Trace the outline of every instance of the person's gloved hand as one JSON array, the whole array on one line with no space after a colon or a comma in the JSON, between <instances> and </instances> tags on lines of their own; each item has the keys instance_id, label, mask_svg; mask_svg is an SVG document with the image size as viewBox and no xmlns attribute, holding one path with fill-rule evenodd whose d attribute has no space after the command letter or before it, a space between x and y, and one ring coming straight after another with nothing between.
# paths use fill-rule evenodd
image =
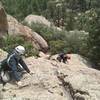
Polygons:
<instances>
[{"instance_id":1,"label":"person's gloved hand","mask_svg":"<svg viewBox=\"0 0 100 100\"><path fill-rule=\"evenodd\" d=\"M29 73L32 77L33 73L32 72Z\"/></svg>"}]
</instances>

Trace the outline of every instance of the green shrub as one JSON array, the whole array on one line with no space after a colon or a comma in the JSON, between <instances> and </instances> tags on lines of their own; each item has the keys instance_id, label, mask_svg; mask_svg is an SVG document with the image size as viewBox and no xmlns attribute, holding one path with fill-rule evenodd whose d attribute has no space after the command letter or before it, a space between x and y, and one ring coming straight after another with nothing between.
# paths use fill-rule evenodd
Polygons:
<instances>
[{"instance_id":1,"label":"green shrub","mask_svg":"<svg viewBox=\"0 0 100 100\"><path fill-rule=\"evenodd\" d=\"M65 39L66 43L65 45L68 49L69 47L71 51L75 53L82 54L83 55L86 51L85 50L87 47L87 43L88 33L84 31L73 30L75 31L70 31L66 33L64 41Z\"/></svg>"},{"instance_id":2,"label":"green shrub","mask_svg":"<svg viewBox=\"0 0 100 100\"><path fill-rule=\"evenodd\" d=\"M38 56L39 52L38 50L33 47L32 43L28 42L24 44L25 49L26 47L26 52L25 56L27 57L32 56Z\"/></svg>"},{"instance_id":3,"label":"green shrub","mask_svg":"<svg viewBox=\"0 0 100 100\"><path fill-rule=\"evenodd\" d=\"M63 40L63 39L65 36L64 32L66 32L62 30L62 31L57 30L59 29L54 28L54 26L49 27L43 24L39 23L33 23L30 25L27 24L29 23L24 22L24 25L26 25L30 27L31 29L39 34L48 42L52 40L59 40L57 39Z\"/></svg>"},{"instance_id":4,"label":"green shrub","mask_svg":"<svg viewBox=\"0 0 100 100\"><path fill-rule=\"evenodd\" d=\"M89 50L88 53L88 57L89 57L91 61L95 63L95 65L98 65L98 68L96 69L100 69L100 19L96 19L95 22L95 26L94 26L89 34L88 43Z\"/></svg>"},{"instance_id":5,"label":"green shrub","mask_svg":"<svg viewBox=\"0 0 100 100\"><path fill-rule=\"evenodd\" d=\"M50 51L54 54L55 53L63 52L72 51L70 52L81 54L85 56L87 53L88 52L87 47L87 43L88 33L87 33L83 31L79 31L75 30L77 31L73 31L62 33L63 34L59 36L62 36L49 42L50 47Z\"/></svg>"},{"instance_id":6,"label":"green shrub","mask_svg":"<svg viewBox=\"0 0 100 100\"><path fill-rule=\"evenodd\" d=\"M54 41L50 41L49 45L50 43L50 50L51 54L54 54L59 53L63 51L65 46L65 42L61 40L55 40L57 41L52 40Z\"/></svg>"},{"instance_id":7,"label":"green shrub","mask_svg":"<svg viewBox=\"0 0 100 100\"><path fill-rule=\"evenodd\" d=\"M32 29L34 31L40 34L48 43L50 47L50 50L51 54L55 54L55 53L71 51L74 53L78 53L84 55L88 54L87 53L87 43L88 33L84 31L80 31L76 30L70 31L69 32L64 30L60 31L52 27L49 27L42 24L36 23L32 23L32 25L30 26Z\"/></svg>"},{"instance_id":8,"label":"green shrub","mask_svg":"<svg viewBox=\"0 0 100 100\"><path fill-rule=\"evenodd\" d=\"M2 47L1 48L9 53L13 50L16 46L21 45L25 47L26 51L25 55L26 57L31 56L37 56L39 52L39 51L34 48L31 42L25 41L23 37L17 36L16 37L7 35L8 36L6 36L1 40L2 44Z\"/></svg>"},{"instance_id":9,"label":"green shrub","mask_svg":"<svg viewBox=\"0 0 100 100\"><path fill-rule=\"evenodd\" d=\"M31 29L41 35L47 42L51 40L52 39L52 35L56 32L54 32L55 30L51 27L49 27L43 24L39 23L32 23L31 26L27 25L32 28Z\"/></svg>"}]
</instances>

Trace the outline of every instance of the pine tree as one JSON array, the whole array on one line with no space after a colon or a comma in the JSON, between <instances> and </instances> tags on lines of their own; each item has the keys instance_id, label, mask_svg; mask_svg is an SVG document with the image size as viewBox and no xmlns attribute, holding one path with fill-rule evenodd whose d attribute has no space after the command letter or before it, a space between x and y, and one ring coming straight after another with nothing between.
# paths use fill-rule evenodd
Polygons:
<instances>
[{"instance_id":1,"label":"pine tree","mask_svg":"<svg viewBox=\"0 0 100 100\"><path fill-rule=\"evenodd\" d=\"M95 24L92 28L91 33L89 35L89 39L88 43L89 49L89 56L92 61L97 65L99 65L100 63L100 19L97 18L95 22Z\"/></svg>"}]
</instances>

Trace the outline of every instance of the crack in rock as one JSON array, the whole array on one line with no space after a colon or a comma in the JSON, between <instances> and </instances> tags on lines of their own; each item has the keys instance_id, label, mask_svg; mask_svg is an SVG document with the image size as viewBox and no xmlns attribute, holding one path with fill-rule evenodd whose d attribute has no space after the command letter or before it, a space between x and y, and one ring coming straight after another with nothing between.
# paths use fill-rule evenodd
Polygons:
<instances>
[{"instance_id":1,"label":"crack in rock","mask_svg":"<svg viewBox=\"0 0 100 100\"><path fill-rule=\"evenodd\" d=\"M67 92L69 92L70 95L73 100L85 100L89 100L89 93L85 91L78 90L74 90L72 86L69 82L65 82L64 79L64 78L68 76L66 75L67 76L61 74L61 76L59 75L57 75L58 79L61 81L64 88ZM88 99L86 99L86 98L87 98Z\"/></svg>"}]
</instances>

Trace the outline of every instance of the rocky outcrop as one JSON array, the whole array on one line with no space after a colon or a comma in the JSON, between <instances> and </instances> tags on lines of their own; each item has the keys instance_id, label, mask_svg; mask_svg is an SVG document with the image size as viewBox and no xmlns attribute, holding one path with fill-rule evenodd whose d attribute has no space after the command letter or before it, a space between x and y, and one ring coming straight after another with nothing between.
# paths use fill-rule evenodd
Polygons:
<instances>
[{"instance_id":1,"label":"rocky outcrop","mask_svg":"<svg viewBox=\"0 0 100 100\"><path fill-rule=\"evenodd\" d=\"M37 15L28 15L24 20L24 22L28 24L29 27L30 25L31 27L32 23L37 23L42 24L48 27L51 27L60 31L62 30L62 29L53 25L53 23L49 22L45 17Z\"/></svg>"},{"instance_id":2,"label":"rocky outcrop","mask_svg":"<svg viewBox=\"0 0 100 100\"><path fill-rule=\"evenodd\" d=\"M46 54L40 51L38 56L42 58L49 59L50 57L50 55L48 54Z\"/></svg>"},{"instance_id":3,"label":"rocky outcrop","mask_svg":"<svg viewBox=\"0 0 100 100\"><path fill-rule=\"evenodd\" d=\"M6 13L0 1L0 37L1 37L5 34L7 34L8 26Z\"/></svg>"},{"instance_id":4,"label":"rocky outcrop","mask_svg":"<svg viewBox=\"0 0 100 100\"><path fill-rule=\"evenodd\" d=\"M23 78L21 80L22 84L23 82L23 87L19 88L15 86L13 82L13 86L11 83L7 83L4 88L4 90L1 85L0 88L1 90L0 94L1 92L1 98L0 100L8 100L12 99L19 100L71 100L66 98L71 98L66 96L66 91L63 89L62 84L58 79L56 75L56 72L55 67L53 67L51 63L47 60L42 58L35 59L34 57L29 57L31 58L26 59L27 64L30 69L33 73L33 75L31 76L27 74L24 74ZM2 92L3 89L4 92Z\"/></svg>"},{"instance_id":5,"label":"rocky outcrop","mask_svg":"<svg viewBox=\"0 0 100 100\"><path fill-rule=\"evenodd\" d=\"M1 61L6 58L8 53L4 51L1 49L0 50L0 61Z\"/></svg>"},{"instance_id":6,"label":"rocky outcrop","mask_svg":"<svg viewBox=\"0 0 100 100\"><path fill-rule=\"evenodd\" d=\"M99 94L100 92L100 82L99 78L100 76L100 72L94 69L90 68L90 66L85 62L83 61L86 61L79 56L77 55L72 55L71 60L67 66L65 65L61 66L63 67L59 66L58 71L58 77L67 91L68 89L70 93L72 98L75 100L99 100L100 96Z\"/></svg>"},{"instance_id":7,"label":"rocky outcrop","mask_svg":"<svg viewBox=\"0 0 100 100\"><path fill-rule=\"evenodd\" d=\"M49 27L51 26L51 24L45 17L36 15L28 15L25 19L24 21L28 23L27 24L31 25L33 21L33 23L38 23L43 24Z\"/></svg>"},{"instance_id":8,"label":"rocky outcrop","mask_svg":"<svg viewBox=\"0 0 100 100\"><path fill-rule=\"evenodd\" d=\"M24 74L21 80L21 81L23 84L24 85L20 88L16 87L17 86L11 83L7 83L3 89L2 85L0 85L0 91L1 98L0 100L8 100L12 99L17 100L99 100L100 96L100 72L94 69L90 68L90 67L81 56L74 54L73 55L72 53L70 62L65 64L63 63L58 62L54 60L48 60L43 57L36 59L33 57L28 58L24 61L26 61L28 66L33 73L33 75L32 76L28 74Z\"/></svg>"},{"instance_id":9,"label":"rocky outcrop","mask_svg":"<svg viewBox=\"0 0 100 100\"><path fill-rule=\"evenodd\" d=\"M47 52L48 48L48 44L47 43L40 35L35 32L32 33L32 38L35 44L38 44L38 49L44 51L42 52Z\"/></svg>"},{"instance_id":10,"label":"rocky outcrop","mask_svg":"<svg viewBox=\"0 0 100 100\"><path fill-rule=\"evenodd\" d=\"M7 15L7 18L9 27L8 31L9 35L18 36L16 35L21 36L23 36L27 41L31 41L34 47L35 47L40 50L45 51L47 51L48 47L48 45L46 41L37 33L32 31L29 27L25 26L24 26L18 22L15 18L9 15Z\"/></svg>"},{"instance_id":11,"label":"rocky outcrop","mask_svg":"<svg viewBox=\"0 0 100 100\"><path fill-rule=\"evenodd\" d=\"M26 41L31 41L31 42L35 48L36 48L45 52L48 50L48 45L46 41L37 33L32 31L29 27L25 26L20 23L13 17L9 15L6 16L6 14L0 2L0 38L6 35L7 34L14 36L23 36L24 37Z\"/></svg>"}]
</instances>

